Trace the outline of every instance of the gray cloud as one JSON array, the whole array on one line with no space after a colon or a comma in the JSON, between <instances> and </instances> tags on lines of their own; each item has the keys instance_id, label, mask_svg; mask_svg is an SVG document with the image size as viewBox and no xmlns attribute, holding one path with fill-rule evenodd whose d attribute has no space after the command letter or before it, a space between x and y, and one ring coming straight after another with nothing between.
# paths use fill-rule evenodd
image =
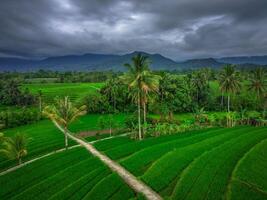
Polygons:
<instances>
[{"instance_id":1,"label":"gray cloud","mask_svg":"<svg viewBox=\"0 0 267 200\"><path fill-rule=\"evenodd\" d=\"M0 56L42 57L71 54L96 53L110 53L121 54L137 50L163 54L174 59L181 59L201 57L244 55L256 55L267 54L267 0L261 0L178 0L169 0L165 1L159 0L137 0L133 1L125 0L38 0L32 1L2 0L0 4Z\"/></svg>"}]
</instances>

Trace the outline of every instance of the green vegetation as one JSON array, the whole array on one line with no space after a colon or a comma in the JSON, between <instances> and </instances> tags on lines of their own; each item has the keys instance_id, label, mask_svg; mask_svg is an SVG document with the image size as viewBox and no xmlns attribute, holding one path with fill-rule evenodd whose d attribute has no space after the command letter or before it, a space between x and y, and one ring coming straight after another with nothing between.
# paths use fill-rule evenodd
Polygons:
<instances>
[{"instance_id":1,"label":"green vegetation","mask_svg":"<svg viewBox=\"0 0 267 200\"><path fill-rule=\"evenodd\" d=\"M262 174L265 164L267 129L262 127L256 128L246 126L226 129L220 128L194 131L184 134L180 134L147 139L140 141L134 141L125 136L98 142L94 145L100 150L103 151L112 158L119 161L124 167L143 180L164 197L172 199L196 199L200 198L217 199L228 196L232 199L241 199L248 195L253 199L259 196L265 199L266 195L258 190L266 191L266 182ZM122 181L116 174L112 174L101 162L91 156L84 149L78 148L53 155L35 162L32 164L0 177L0 184L5 187L0 192L1 199L7 199L11 197L12 191L16 191L15 199L41 198L66 199L88 198L97 197L97 199L129 199L135 196L134 192L126 185ZM236 180L248 181L253 187L248 187ZM240 194L244 189L246 192Z\"/></svg>"},{"instance_id":2,"label":"green vegetation","mask_svg":"<svg viewBox=\"0 0 267 200\"><path fill-rule=\"evenodd\" d=\"M267 104L265 79L265 69L245 70L241 71L232 66L225 66L220 72L205 68L180 74L163 71L154 72L150 70L148 58L140 54L132 58L132 64L126 64L128 71L124 73L100 72L61 72L41 71L33 73L4 73L0 74L4 81L0 80L0 126L4 135L0 133L0 153L5 153L9 160L1 154L0 161L0 173L22 161L27 161L63 148L65 149L45 157L0 176L0 199L145 199L141 194L136 194L117 174L112 172L96 157L102 152L118 163L157 192L165 199L267 199L267 175L266 171L267 137L266 131L267 117L265 113ZM72 140L68 145L67 129L85 141L92 141L105 138L87 146L96 158L80 147L66 148L76 144ZM53 122L63 127L65 134L63 134L54 126ZM26 138L18 133L23 133L30 139L26 147ZM128 133L117 137L107 138L122 133ZM98 155L92 146L99 150ZM52 120L45 120L45 116Z\"/></svg>"},{"instance_id":3,"label":"green vegetation","mask_svg":"<svg viewBox=\"0 0 267 200\"><path fill-rule=\"evenodd\" d=\"M267 161L267 140L263 140L263 141L259 143L252 148L247 153L239 162L236 166L232 176L229 184L228 191L228 198L243 199L250 197L251 200L258 199L266 199L267 184L266 180L267 176L266 170L267 164L266 159Z\"/></svg>"},{"instance_id":4,"label":"green vegetation","mask_svg":"<svg viewBox=\"0 0 267 200\"><path fill-rule=\"evenodd\" d=\"M21 87L24 88L28 88L31 93L35 95L37 95L40 90L42 92L43 100L46 103L53 103L54 100L57 96L63 98L61 97L69 96L72 101L76 101L77 102L82 100L87 95L91 93L95 93L96 91L100 89L103 84L101 83L48 83L46 84L42 83L40 84L25 84Z\"/></svg>"},{"instance_id":5,"label":"green vegetation","mask_svg":"<svg viewBox=\"0 0 267 200\"><path fill-rule=\"evenodd\" d=\"M22 133L18 133L13 137L6 137L2 135L0 135L0 144L2 147L2 149L0 149L0 153L4 154L8 159L13 160L17 160L19 166L22 162L22 158L26 156L27 154L27 144L29 139L23 134Z\"/></svg>"},{"instance_id":6,"label":"green vegetation","mask_svg":"<svg viewBox=\"0 0 267 200\"><path fill-rule=\"evenodd\" d=\"M43 159L25 167L1 177L0 182L2 190L0 192L1 199L7 199L11 197L14 199L45 199L49 198L58 199L75 199L93 195L94 191L97 191L102 188L98 193L99 196L109 197L121 187L126 188L126 193L129 197L133 197L133 193L117 175L111 175L111 173L100 161L95 158L90 156L86 150L80 148L73 150L69 150ZM99 181L106 178L108 174L109 180L112 180L112 177L116 179L112 181L117 185L107 184L100 187L97 186L102 183ZM30 178L28 172L32 172Z\"/></svg>"},{"instance_id":7,"label":"green vegetation","mask_svg":"<svg viewBox=\"0 0 267 200\"><path fill-rule=\"evenodd\" d=\"M14 128L3 130L4 134L9 137L13 136L17 133L24 133L27 137L31 138L28 145L28 154L25 158L25 160L29 160L41 155L60 149L64 147L64 136L53 124L53 123L47 120L42 120L34 124L26 125ZM98 115L86 115L81 117L70 125L69 129L74 132L77 133L89 130L100 130L100 127L97 126L97 119L102 115ZM15 161L7 160L2 156L0 156L0 171L12 166L16 165ZM114 119L122 126L125 119L126 115L122 114L117 114L119 115L114 115ZM98 139L94 136L86 138L88 141L92 141ZM69 144L70 146L74 145L74 141L70 141ZM109 135L101 135L100 138L108 136Z\"/></svg>"},{"instance_id":8,"label":"green vegetation","mask_svg":"<svg viewBox=\"0 0 267 200\"><path fill-rule=\"evenodd\" d=\"M65 146L66 150L68 147L68 143L67 130L69 125L75 121L78 117L86 114L86 106L82 106L78 108L74 107L67 96L65 98L61 99L57 99L55 105L45 107L44 112L43 110L44 115L48 117L52 122L55 122L62 126L64 130L65 140Z\"/></svg>"}]
</instances>

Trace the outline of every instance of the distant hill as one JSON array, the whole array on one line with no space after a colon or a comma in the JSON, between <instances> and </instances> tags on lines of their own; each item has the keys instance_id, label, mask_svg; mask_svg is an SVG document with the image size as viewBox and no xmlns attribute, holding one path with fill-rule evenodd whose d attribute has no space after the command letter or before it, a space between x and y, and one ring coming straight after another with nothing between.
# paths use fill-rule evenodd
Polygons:
<instances>
[{"instance_id":1,"label":"distant hill","mask_svg":"<svg viewBox=\"0 0 267 200\"><path fill-rule=\"evenodd\" d=\"M206 67L218 68L224 65L225 65L225 63L221 63L216 61L215 59L211 58L206 58L202 59L194 59L188 60L184 62L180 62L180 64L179 62L180 68L185 69L195 69L199 68Z\"/></svg>"},{"instance_id":2,"label":"distant hill","mask_svg":"<svg viewBox=\"0 0 267 200\"><path fill-rule=\"evenodd\" d=\"M49 70L66 71L72 70L81 71L100 71L109 70L120 71L124 71L125 69L123 65L130 62L132 57L137 54L140 53L149 57L151 61L151 68L154 70L170 70L195 69L203 67L209 67L217 69L221 67L227 63L232 64L236 64L240 67L255 67L259 65L267 65L267 56L238 57L234 57L216 58L218 59L211 58L193 59L182 62L176 62L170 59L159 54L151 54L144 52L134 52L122 55L102 54L92 54L90 53L82 55L73 55L50 57L40 60L36 60L16 58L10 58L0 57L0 71L35 71L41 69Z\"/></svg>"},{"instance_id":3,"label":"distant hill","mask_svg":"<svg viewBox=\"0 0 267 200\"><path fill-rule=\"evenodd\" d=\"M232 57L226 57L215 59L219 62L223 63L240 64L248 64L263 65L267 65L267 55L263 55L265 56L248 56Z\"/></svg>"},{"instance_id":4,"label":"distant hill","mask_svg":"<svg viewBox=\"0 0 267 200\"><path fill-rule=\"evenodd\" d=\"M136 54L140 53L149 57L151 61L151 65L152 69L156 70L165 69L174 69L178 66L176 62L159 54L150 54L143 52L133 52L133 53L122 55L95 54L73 55L63 56L51 57L41 60L29 60L17 58L0 58L0 71L29 71L41 69L45 69L62 71L71 70L86 71L84 70L92 71L111 70L118 71L122 71L126 69L122 66L126 63L131 62L131 58Z\"/></svg>"}]
</instances>

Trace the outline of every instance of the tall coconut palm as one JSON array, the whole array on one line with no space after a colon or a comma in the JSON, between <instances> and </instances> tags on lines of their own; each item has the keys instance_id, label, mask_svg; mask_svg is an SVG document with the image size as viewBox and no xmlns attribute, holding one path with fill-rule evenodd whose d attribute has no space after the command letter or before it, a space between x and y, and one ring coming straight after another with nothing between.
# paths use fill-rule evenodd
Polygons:
<instances>
[{"instance_id":1,"label":"tall coconut palm","mask_svg":"<svg viewBox=\"0 0 267 200\"><path fill-rule=\"evenodd\" d=\"M152 92L158 92L159 86L159 81L161 78L160 76L156 75L151 72L147 70L142 73L143 80L142 78L141 87L142 94L141 97L141 103L143 106L143 121L145 126L146 124L146 115L147 111L146 106L148 102L149 93ZM145 133L145 128L144 126L144 135Z\"/></svg>"},{"instance_id":2,"label":"tall coconut palm","mask_svg":"<svg viewBox=\"0 0 267 200\"><path fill-rule=\"evenodd\" d=\"M112 102L113 108L113 112L117 111L116 110L116 100L117 102L116 98L118 94L117 95L118 86L119 82L114 78L112 78L107 81L105 86L104 86L103 90L101 90L110 100L111 104Z\"/></svg>"},{"instance_id":3,"label":"tall coconut palm","mask_svg":"<svg viewBox=\"0 0 267 200\"><path fill-rule=\"evenodd\" d=\"M122 79L124 83L126 83L131 91L131 95L133 100L137 102L138 108L138 129L139 137L140 141L142 139L141 124L141 107L143 104L144 118L144 123L146 120L146 112L147 96L149 92L153 91L157 91L160 77L156 75L155 75L149 70L149 66L150 62L147 56L142 56L140 53L132 58L132 64L128 63L124 66L128 68L128 72L122 76Z\"/></svg>"},{"instance_id":4,"label":"tall coconut palm","mask_svg":"<svg viewBox=\"0 0 267 200\"><path fill-rule=\"evenodd\" d=\"M249 90L253 90L257 94L257 98L260 99L261 99L264 94L266 87L265 75L265 71L261 68L257 68L257 69L253 71L252 76L250 79L250 81Z\"/></svg>"},{"instance_id":5,"label":"tall coconut palm","mask_svg":"<svg viewBox=\"0 0 267 200\"><path fill-rule=\"evenodd\" d=\"M65 147L67 150L68 146L68 138L66 133L67 131L68 125L74 121L75 120L80 116L86 114L86 106L82 106L78 108L74 107L71 102L69 98L70 97L65 97L62 99L56 99L55 104L51 106L46 106L44 109L43 114L49 118L53 121L56 121L59 125L63 126L64 130L65 140Z\"/></svg>"},{"instance_id":6,"label":"tall coconut palm","mask_svg":"<svg viewBox=\"0 0 267 200\"><path fill-rule=\"evenodd\" d=\"M202 70L198 70L193 73L191 81L192 81L192 86L195 88L196 92L196 96L197 102L199 105L200 96L201 92L204 88L208 86L209 75L205 72L207 71Z\"/></svg>"},{"instance_id":7,"label":"tall coconut palm","mask_svg":"<svg viewBox=\"0 0 267 200\"><path fill-rule=\"evenodd\" d=\"M39 111L42 112L42 99L43 93L42 95L42 90L38 90L38 95L39 107Z\"/></svg>"},{"instance_id":8,"label":"tall coconut palm","mask_svg":"<svg viewBox=\"0 0 267 200\"><path fill-rule=\"evenodd\" d=\"M6 157L12 160L17 160L19 166L22 162L22 158L27 155L27 144L29 139L23 134L19 133L17 133L13 138L9 137L3 137L3 135L1 136L2 138L2 144L3 148L1 150L0 148L0 153L4 154ZM1 141L1 137L0 139Z\"/></svg>"},{"instance_id":9,"label":"tall coconut palm","mask_svg":"<svg viewBox=\"0 0 267 200\"><path fill-rule=\"evenodd\" d=\"M241 86L239 73L236 71L234 66L230 65L226 65L223 69L219 76L219 81L221 92L226 93L227 93L228 97L227 109L229 113L230 111L230 94L233 94L241 90Z\"/></svg>"}]
</instances>

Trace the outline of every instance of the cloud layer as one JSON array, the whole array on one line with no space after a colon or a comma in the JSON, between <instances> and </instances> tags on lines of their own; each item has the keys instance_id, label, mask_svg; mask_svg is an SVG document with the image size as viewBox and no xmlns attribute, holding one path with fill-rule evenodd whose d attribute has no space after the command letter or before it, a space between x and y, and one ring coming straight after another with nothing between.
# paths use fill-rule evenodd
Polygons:
<instances>
[{"instance_id":1,"label":"cloud layer","mask_svg":"<svg viewBox=\"0 0 267 200\"><path fill-rule=\"evenodd\" d=\"M133 51L146 51L152 53L159 53L177 60L200 57L216 57L240 55L260 55L267 54L267 0L261 0L168 0L164 1L160 0L100 0L36 0L32 1L0 0L0 56L43 57L71 54L96 53L104 53L121 54Z\"/></svg>"}]
</instances>

